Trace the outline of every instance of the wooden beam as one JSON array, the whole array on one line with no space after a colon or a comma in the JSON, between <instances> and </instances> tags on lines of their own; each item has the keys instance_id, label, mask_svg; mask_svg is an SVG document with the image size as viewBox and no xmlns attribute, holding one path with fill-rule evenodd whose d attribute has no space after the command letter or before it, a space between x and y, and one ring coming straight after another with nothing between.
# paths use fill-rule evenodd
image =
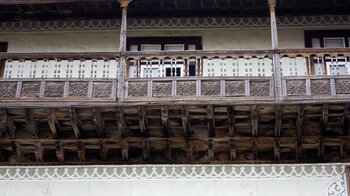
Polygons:
<instances>
[{"instance_id":1,"label":"wooden beam","mask_svg":"<svg viewBox=\"0 0 350 196\"><path fill-rule=\"evenodd\" d=\"M76 138L79 138L80 136L80 129L81 123L76 110L75 108L70 108L70 118L73 130Z\"/></svg>"},{"instance_id":2,"label":"wooden beam","mask_svg":"<svg viewBox=\"0 0 350 196\"><path fill-rule=\"evenodd\" d=\"M6 109L0 109L0 124L1 124L5 127L6 127L7 132L11 139L17 138L16 137L16 129L17 129L14 123L8 113Z\"/></svg>"},{"instance_id":3,"label":"wooden beam","mask_svg":"<svg viewBox=\"0 0 350 196\"><path fill-rule=\"evenodd\" d=\"M18 160L18 161L22 161L23 157L23 152L21 146L18 142L12 142L12 150L15 155L16 153L16 156Z\"/></svg>"},{"instance_id":4,"label":"wooden beam","mask_svg":"<svg viewBox=\"0 0 350 196\"><path fill-rule=\"evenodd\" d=\"M143 135L143 136L147 137L148 135L148 123L146 111L145 112L144 106L138 106L138 115L140 130Z\"/></svg>"},{"instance_id":5,"label":"wooden beam","mask_svg":"<svg viewBox=\"0 0 350 196\"><path fill-rule=\"evenodd\" d=\"M163 106L161 107L161 111L162 127L164 137L170 137L171 133L171 129L169 125L169 113L168 106Z\"/></svg>"},{"instance_id":6,"label":"wooden beam","mask_svg":"<svg viewBox=\"0 0 350 196\"><path fill-rule=\"evenodd\" d=\"M277 138L273 140L274 146L274 159L276 160L280 160L280 139L277 139Z\"/></svg>"},{"instance_id":7,"label":"wooden beam","mask_svg":"<svg viewBox=\"0 0 350 196\"><path fill-rule=\"evenodd\" d=\"M108 147L106 143L107 142L101 141L100 142L100 157L102 161L107 161L108 159Z\"/></svg>"},{"instance_id":8,"label":"wooden beam","mask_svg":"<svg viewBox=\"0 0 350 196\"><path fill-rule=\"evenodd\" d=\"M301 136L303 135L303 131L304 117L304 110L303 106L299 106L298 109L298 115L296 123L297 129L297 136Z\"/></svg>"},{"instance_id":9,"label":"wooden beam","mask_svg":"<svg viewBox=\"0 0 350 196\"><path fill-rule=\"evenodd\" d=\"M251 125L252 135L253 137L257 137L258 135L258 110L259 110L257 105L253 105L252 107L251 105Z\"/></svg>"},{"instance_id":10,"label":"wooden beam","mask_svg":"<svg viewBox=\"0 0 350 196\"><path fill-rule=\"evenodd\" d=\"M63 145L61 141L57 141L59 142L56 142L56 155L58 159L60 162L64 162L65 161L65 157Z\"/></svg>"},{"instance_id":11,"label":"wooden beam","mask_svg":"<svg viewBox=\"0 0 350 196\"><path fill-rule=\"evenodd\" d=\"M228 106L228 113L229 129L229 135L230 137L234 137L235 135L235 120L234 116L235 114L234 106Z\"/></svg>"},{"instance_id":12,"label":"wooden beam","mask_svg":"<svg viewBox=\"0 0 350 196\"><path fill-rule=\"evenodd\" d=\"M96 126L97 134L100 138L105 137L105 124L103 119L102 116L100 109L96 108L93 108L93 120Z\"/></svg>"},{"instance_id":13,"label":"wooden beam","mask_svg":"<svg viewBox=\"0 0 350 196\"><path fill-rule=\"evenodd\" d=\"M329 118L329 104L323 104L322 109L321 127L321 135L325 135L327 131L327 127Z\"/></svg>"},{"instance_id":14,"label":"wooden beam","mask_svg":"<svg viewBox=\"0 0 350 196\"><path fill-rule=\"evenodd\" d=\"M320 137L322 138L319 138L319 143L318 152L318 156L320 161L324 160L325 154L325 143L324 138Z\"/></svg>"},{"instance_id":15,"label":"wooden beam","mask_svg":"<svg viewBox=\"0 0 350 196\"><path fill-rule=\"evenodd\" d=\"M186 143L186 156L188 161L190 162L194 160L193 149L193 145L191 140L188 140Z\"/></svg>"},{"instance_id":16,"label":"wooden beam","mask_svg":"<svg viewBox=\"0 0 350 196\"><path fill-rule=\"evenodd\" d=\"M213 139L209 139L208 142L208 155L209 161L211 161L215 160L214 152L215 150L215 144Z\"/></svg>"},{"instance_id":17,"label":"wooden beam","mask_svg":"<svg viewBox=\"0 0 350 196\"><path fill-rule=\"evenodd\" d=\"M165 158L167 161L171 161L172 159L172 152L171 145L171 141L166 141L165 148L164 147Z\"/></svg>"},{"instance_id":18,"label":"wooden beam","mask_svg":"<svg viewBox=\"0 0 350 196\"><path fill-rule=\"evenodd\" d=\"M236 152L236 141L232 139L229 140L230 154L230 160L232 161L236 160L237 157Z\"/></svg>"},{"instance_id":19,"label":"wooden beam","mask_svg":"<svg viewBox=\"0 0 350 196\"><path fill-rule=\"evenodd\" d=\"M281 132L282 118L282 110L283 110L282 106L278 105L277 107L276 105L275 112L275 129L274 127L275 131L274 132L276 137L280 137L281 136Z\"/></svg>"},{"instance_id":20,"label":"wooden beam","mask_svg":"<svg viewBox=\"0 0 350 196\"><path fill-rule=\"evenodd\" d=\"M208 105L207 108L207 122L208 134L210 138L215 137L215 126L214 113L214 109L213 105Z\"/></svg>"},{"instance_id":21,"label":"wooden beam","mask_svg":"<svg viewBox=\"0 0 350 196\"><path fill-rule=\"evenodd\" d=\"M127 140L122 140L122 150L121 148L122 154L122 160L124 161L128 161L129 159L129 146Z\"/></svg>"},{"instance_id":22,"label":"wooden beam","mask_svg":"<svg viewBox=\"0 0 350 196\"><path fill-rule=\"evenodd\" d=\"M150 145L148 140L144 140L143 143L143 158L145 161L149 161L150 159Z\"/></svg>"},{"instance_id":23,"label":"wooden beam","mask_svg":"<svg viewBox=\"0 0 350 196\"><path fill-rule=\"evenodd\" d=\"M342 128L342 135L345 135L343 136L349 135L350 131L350 104L345 104L344 108L344 112L343 117L341 122Z\"/></svg>"},{"instance_id":24,"label":"wooden beam","mask_svg":"<svg viewBox=\"0 0 350 196\"><path fill-rule=\"evenodd\" d=\"M184 135L186 139L187 140L188 140L191 134L190 133L190 127L189 112L187 107L185 106L183 106L181 112L182 119L182 123Z\"/></svg>"},{"instance_id":25,"label":"wooden beam","mask_svg":"<svg viewBox=\"0 0 350 196\"><path fill-rule=\"evenodd\" d=\"M59 123L57 119L55 110L52 108L47 110L47 120L51 131L56 138L58 135L58 130L60 130L60 126Z\"/></svg>"},{"instance_id":26,"label":"wooden beam","mask_svg":"<svg viewBox=\"0 0 350 196\"><path fill-rule=\"evenodd\" d=\"M118 131L121 137L126 137L127 135L125 119L124 117L125 117L123 108L119 107L116 110L116 118Z\"/></svg>"},{"instance_id":27,"label":"wooden beam","mask_svg":"<svg viewBox=\"0 0 350 196\"><path fill-rule=\"evenodd\" d=\"M256 160L258 159L258 154L257 143L257 139L256 138L252 138L252 147L253 159Z\"/></svg>"},{"instance_id":28,"label":"wooden beam","mask_svg":"<svg viewBox=\"0 0 350 196\"><path fill-rule=\"evenodd\" d=\"M300 138L296 140L296 146L295 144L296 148L296 160L302 160L303 156L303 148L302 150L303 143L303 139Z\"/></svg>"},{"instance_id":29,"label":"wooden beam","mask_svg":"<svg viewBox=\"0 0 350 196\"><path fill-rule=\"evenodd\" d=\"M42 146L41 142L34 142L34 150L35 156L38 162L43 162L44 158L44 150Z\"/></svg>"},{"instance_id":30,"label":"wooden beam","mask_svg":"<svg viewBox=\"0 0 350 196\"><path fill-rule=\"evenodd\" d=\"M26 126L29 131L33 137L38 138L38 129L36 121L35 122L33 114L31 110L32 109L25 109L25 114Z\"/></svg>"},{"instance_id":31,"label":"wooden beam","mask_svg":"<svg viewBox=\"0 0 350 196\"><path fill-rule=\"evenodd\" d=\"M86 160L85 151L85 147L83 143L81 142L77 142L77 151L78 157L80 161L84 161Z\"/></svg>"}]
</instances>

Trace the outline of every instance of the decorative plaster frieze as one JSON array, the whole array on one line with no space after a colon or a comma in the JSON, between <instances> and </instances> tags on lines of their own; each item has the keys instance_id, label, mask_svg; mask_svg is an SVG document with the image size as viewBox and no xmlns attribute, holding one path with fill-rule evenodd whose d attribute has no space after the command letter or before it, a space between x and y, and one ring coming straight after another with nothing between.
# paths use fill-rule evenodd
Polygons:
<instances>
[{"instance_id":1,"label":"decorative plaster frieze","mask_svg":"<svg viewBox=\"0 0 350 196\"><path fill-rule=\"evenodd\" d=\"M234 28L257 27L270 27L270 17L244 17L242 18L172 18L146 19L148 18L140 19L128 19L128 29L181 29L194 28L198 29L205 28ZM114 19L109 20L77 20L55 21L22 21L0 22L0 32L20 32L43 31L69 31L92 30L100 31L107 30L120 30L120 20ZM307 16L285 17L277 17L277 23L279 27L311 26L349 26L350 22L350 15L326 15L324 16Z\"/></svg>"}]
</instances>

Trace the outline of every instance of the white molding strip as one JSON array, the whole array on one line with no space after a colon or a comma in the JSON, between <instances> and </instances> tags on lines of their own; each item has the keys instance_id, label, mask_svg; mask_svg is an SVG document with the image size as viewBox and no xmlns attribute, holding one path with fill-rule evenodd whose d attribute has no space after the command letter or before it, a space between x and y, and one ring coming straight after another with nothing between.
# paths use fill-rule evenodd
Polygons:
<instances>
[{"instance_id":1,"label":"white molding strip","mask_svg":"<svg viewBox=\"0 0 350 196\"><path fill-rule=\"evenodd\" d=\"M193 28L197 29L206 28L235 28L258 27L269 27L270 23L270 19L267 17L245 17L241 18L173 18L165 19L161 18L155 19L128 19L128 29L184 29ZM46 31L73 31L90 30L94 31L113 30L119 30L120 26L120 20L112 19L110 20L74 20L52 21L20 21L0 22L0 32L23 32ZM287 17L278 17L277 22L279 27L286 27L315 26L313 27L322 26L349 26L350 22L350 15L326 15L324 16L309 16Z\"/></svg>"},{"instance_id":2,"label":"white molding strip","mask_svg":"<svg viewBox=\"0 0 350 196\"><path fill-rule=\"evenodd\" d=\"M103 165L97 166L8 166L0 167L0 181L71 181L128 180L182 180L186 179L195 180L211 180L230 179L234 180L247 179L257 180L276 179L328 179L333 182L328 186L328 196L347 196L346 177L345 170L346 166L343 164L292 164L288 165L139 165L107 166Z\"/></svg>"}]
</instances>

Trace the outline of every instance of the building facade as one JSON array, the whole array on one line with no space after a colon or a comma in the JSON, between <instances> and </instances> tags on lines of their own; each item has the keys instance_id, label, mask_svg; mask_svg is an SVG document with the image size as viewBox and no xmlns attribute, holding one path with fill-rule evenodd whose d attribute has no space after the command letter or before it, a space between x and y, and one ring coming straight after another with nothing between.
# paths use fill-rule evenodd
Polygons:
<instances>
[{"instance_id":1,"label":"building facade","mask_svg":"<svg viewBox=\"0 0 350 196\"><path fill-rule=\"evenodd\" d=\"M106 0L4 1L0 1L0 195L235 195L316 195L348 195L348 179L350 112L350 1L294 1L182 0Z\"/></svg>"}]
</instances>

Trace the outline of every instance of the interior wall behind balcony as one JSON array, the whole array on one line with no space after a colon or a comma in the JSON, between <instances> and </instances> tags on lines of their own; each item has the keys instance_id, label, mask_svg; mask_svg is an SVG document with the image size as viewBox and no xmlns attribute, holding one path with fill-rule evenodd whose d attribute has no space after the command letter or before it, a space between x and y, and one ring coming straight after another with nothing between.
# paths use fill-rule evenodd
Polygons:
<instances>
[{"instance_id":1,"label":"interior wall behind balcony","mask_svg":"<svg viewBox=\"0 0 350 196\"><path fill-rule=\"evenodd\" d=\"M8 42L8 52L109 52L118 51L119 45L119 31L112 31L90 32L86 31L84 32L38 32L16 33L0 33L0 41ZM128 36L146 37L167 36L165 37L178 36L198 36L202 37L203 50L240 49L271 49L271 41L270 32L268 28L263 29L214 29L192 30L130 30ZM283 48L304 48L304 29L279 29L280 47Z\"/></svg>"}]
</instances>

